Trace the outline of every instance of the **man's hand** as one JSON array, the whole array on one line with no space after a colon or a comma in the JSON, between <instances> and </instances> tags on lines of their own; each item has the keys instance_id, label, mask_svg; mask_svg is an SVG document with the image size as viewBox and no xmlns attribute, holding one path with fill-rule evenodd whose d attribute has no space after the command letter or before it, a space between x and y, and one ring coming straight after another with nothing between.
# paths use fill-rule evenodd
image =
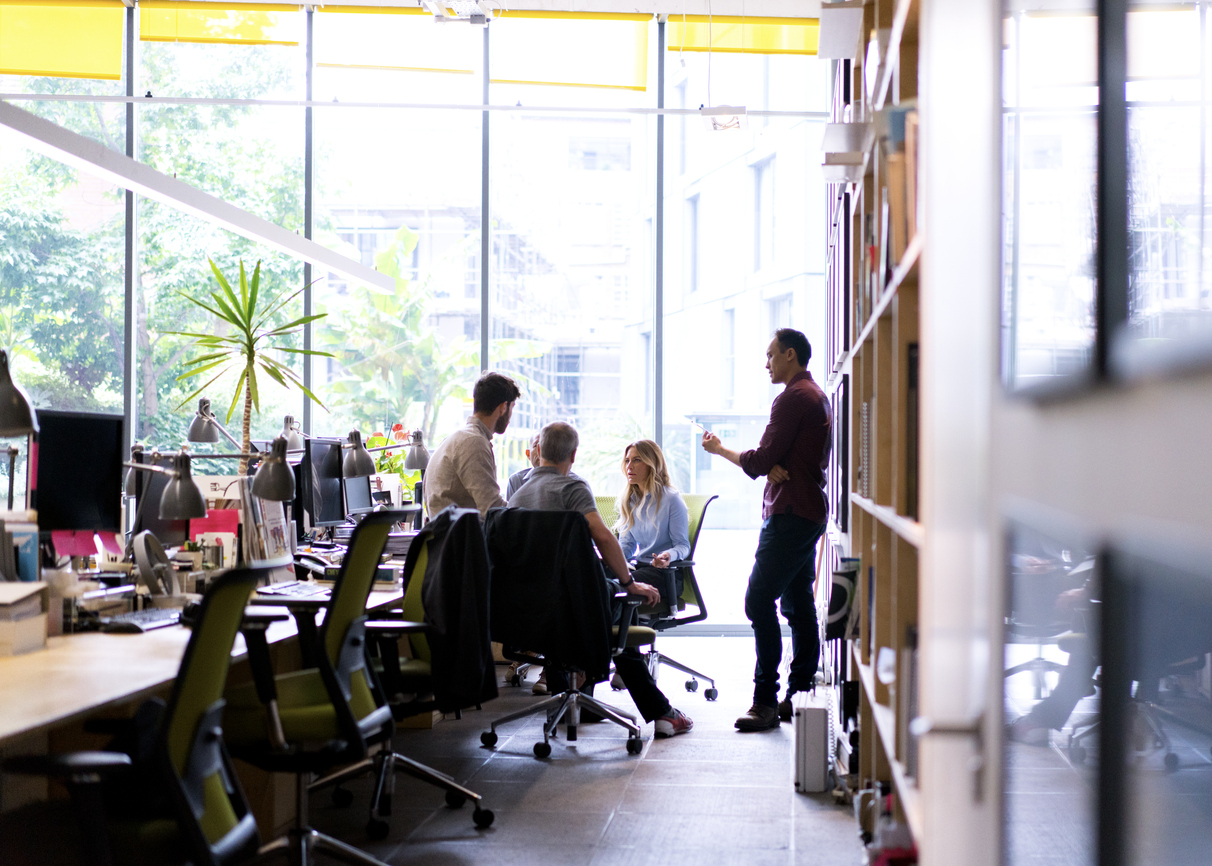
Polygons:
<instances>
[{"instance_id":1,"label":"man's hand","mask_svg":"<svg viewBox=\"0 0 1212 866\"><path fill-rule=\"evenodd\" d=\"M640 595L648 604L654 605L660 602L660 591L649 584L634 580L624 588L629 594Z\"/></svg>"},{"instance_id":2,"label":"man's hand","mask_svg":"<svg viewBox=\"0 0 1212 866\"><path fill-rule=\"evenodd\" d=\"M671 560L671 553L667 551L653 556L651 563L653 567L660 568L668 568Z\"/></svg>"},{"instance_id":3,"label":"man's hand","mask_svg":"<svg viewBox=\"0 0 1212 866\"><path fill-rule=\"evenodd\" d=\"M789 472L785 468L780 465L776 464L768 474L768 478L771 483L776 484L782 483L790 478Z\"/></svg>"},{"instance_id":4,"label":"man's hand","mask_svg":"<svg viewBox=\"0 0 1212 866\"><path fill-rule=\"evenodd\" d=\"M724 447L719 437L709 431L704 431L702 439L702 447L709 453L719 455Z\"/></svg>"}]
</instances>

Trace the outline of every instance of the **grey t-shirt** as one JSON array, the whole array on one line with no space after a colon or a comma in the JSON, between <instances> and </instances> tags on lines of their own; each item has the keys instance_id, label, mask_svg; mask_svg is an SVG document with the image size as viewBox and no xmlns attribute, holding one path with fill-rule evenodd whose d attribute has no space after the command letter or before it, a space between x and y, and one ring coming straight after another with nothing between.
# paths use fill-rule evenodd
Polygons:
<instances>
[{"instance_id":1,"label":"grey t-shirt","mask_svg":"<svg viewBox=\"0 0 1212 866\"><path fill-rule=\"evenodd\" d=\"M542 466L533 470L524 484L509 498L508 505L542 511L573 511L584 514L596 511L596 503L589 485L580 477L563 475L555 467Z\"/></svg>"}]
</instances>

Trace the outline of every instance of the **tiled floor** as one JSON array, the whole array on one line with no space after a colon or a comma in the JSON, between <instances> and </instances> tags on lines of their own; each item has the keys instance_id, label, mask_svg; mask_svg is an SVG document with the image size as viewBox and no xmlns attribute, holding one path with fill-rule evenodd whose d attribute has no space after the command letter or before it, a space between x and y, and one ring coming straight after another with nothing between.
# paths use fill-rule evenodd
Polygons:
<instances>
[{"instance_id":1,"label":"tiled floor","mask_svg":"<svg viewBox=\"0 0 1212 866\"><path fill-rule=\"evenodd\" d=\"M381 842L369 842L364 831L370 782L355 787L355 804L347 809L333 808L326 793L313 799L312 823L394 864L552 864L702 866L718 864L853 866L865 862L851 809L834 805L830 795L796 795L791 779L792 729L786 724L771 732L740 734L732 721L750 705L753 641L739 638L661 638L662 650L690 666L716 674L720 697L714 704L684 690L682 674L665 668L660 683L675 705L695 719L693 732L670 740L652 740L652 725L644 727L645 749L638 757L626 753L624 731L610 724L582 725L578 742L555 741L550 759L536 760L531 748L542 736L538 717L502 727L496 749L485 749L478 738L493 718L536 701L529 690L503 686L501 697L480 711L445 720L429 731L400 731L396 741L397 750L450 774L481 793L497 819L487 831L474 828L470 805L455 811L443 806L443 793L401 775L397 780L390 836ZM628 694L599 686L598 696L634 713Z\"/></svg>"}]
</instances>

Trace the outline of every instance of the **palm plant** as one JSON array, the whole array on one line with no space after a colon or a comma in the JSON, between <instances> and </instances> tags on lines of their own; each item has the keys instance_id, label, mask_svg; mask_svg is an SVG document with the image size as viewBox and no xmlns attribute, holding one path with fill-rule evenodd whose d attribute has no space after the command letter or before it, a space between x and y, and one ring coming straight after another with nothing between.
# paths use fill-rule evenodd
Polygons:
<instances>
[{"instance_id":1,"label":"palm plant","mask_svg":"<svg viewBox=\"0 0 1212 866\"><path fill-rule=\"evenodd\" d=\"M246 455L251 447L251 419L254 409L259 412L258 369L284 388L297 387L309 398L324 406L293 370L270 355L271 350L307 356L333 356L326 352L295 348L270 342L298 333L306 324L324 317L323 313L299 318L277 327L270 325L271 319L302 292L302 288L290 294L282 294L259 307L260 260L249 280L241 259L238 295L214 262L208 260L221 291L210 291L211 304L177 291L184 299L209 312L231 329L227 334L211 334L173 331L168 333L192 338L205 353L185 363L187 370L177 377L178 382L216 370L213 377L183 400L178 408L187 405L223 375L239 370L240 374L227 413L228 424L243 394L242 449ZM247 474L247 461L241 459L239 475Z\"/></svg>"}]
</instances>

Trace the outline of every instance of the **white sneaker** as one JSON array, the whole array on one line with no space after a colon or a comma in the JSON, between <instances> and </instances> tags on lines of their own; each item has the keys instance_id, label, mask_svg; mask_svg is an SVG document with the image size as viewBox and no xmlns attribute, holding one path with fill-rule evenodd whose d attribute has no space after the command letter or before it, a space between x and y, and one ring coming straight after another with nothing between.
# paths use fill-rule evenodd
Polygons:
<instances>
[{"instance_id":1,"label":"white sneaker","mask_svg":"<svg viewBox=\"0 0 1212 866\"><path fill-rule=\"evenodd\" d=\"M542 696L548 695L549 691L547 686L545 669L540 675L538 679L532 686L532 694Z\"/></svg>"}]
</instances>

